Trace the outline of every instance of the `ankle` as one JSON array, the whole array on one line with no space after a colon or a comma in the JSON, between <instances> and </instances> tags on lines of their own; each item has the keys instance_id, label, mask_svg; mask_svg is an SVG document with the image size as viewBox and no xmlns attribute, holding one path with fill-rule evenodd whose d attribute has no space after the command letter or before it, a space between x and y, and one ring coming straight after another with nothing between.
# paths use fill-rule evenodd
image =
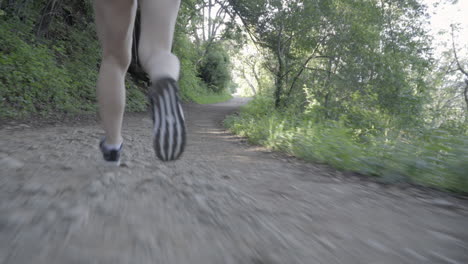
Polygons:
<instances>
[{"instance_id":1,"label":"ankle","mask_svg":"<svg viewBox=\"0 0 468 264\"><path fill-rule=\"evenodd\" d=\"M108 141L105 137L102 141L105 148L109 150L120 150L123 144L123 140L122 139L115 141Z\"/></svg>"}]
</instances>

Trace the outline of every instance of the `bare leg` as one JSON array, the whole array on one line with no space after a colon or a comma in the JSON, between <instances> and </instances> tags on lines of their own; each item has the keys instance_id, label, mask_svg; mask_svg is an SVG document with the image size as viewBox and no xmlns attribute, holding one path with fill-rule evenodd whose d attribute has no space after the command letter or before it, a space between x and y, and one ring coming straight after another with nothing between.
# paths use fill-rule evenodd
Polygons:
<instances>
[{"instance_id":1,"label":"bare leg","mask_svg":"<svg viewBox=\"0 0 468 264\"><path fill-rule=\"evenodd\" d=\"M141 14L141 31L139 45L139 60L145 70L149 75L152 81L165 77L170 77L177 81L179 75L180 67L178 59L171 51L175 25L180 4L180 0L140 0Z\"/></svg>"},{"instance_id":2,"label":"bare leg","mask_svg":"<svg viewBox=\"0 0 468 264\"><path fill-rule=\"evenodd\" d=\"M97 94L99 106L99 112L106 135L106 144L115 145L122 143L121 129L125 105L125 75L131 60L131 53L132 35L136 11L136 0L95 0L94 4L96 20L96 25L98 36L102 46L103 54L97 86Z\"/></svg>"}]
</instances>

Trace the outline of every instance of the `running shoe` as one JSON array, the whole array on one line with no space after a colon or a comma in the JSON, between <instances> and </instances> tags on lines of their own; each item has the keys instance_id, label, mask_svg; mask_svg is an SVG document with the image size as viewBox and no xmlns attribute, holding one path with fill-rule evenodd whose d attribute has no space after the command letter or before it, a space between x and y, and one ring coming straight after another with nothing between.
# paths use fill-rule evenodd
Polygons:
<instances>
[{"instance_id":1,"label":"running shoe","mask_svg":"<svg viewBox=\"0 0 468 264\"><path fill-rule=\"evenodd\" d=\"M105 139L102 139L100 142L99 146L101 151L103 155L103 158L106 164L114 166L120 166L120 158L122 150L123 144L121 144L119 149L109 149L105 144Z\"/></svg>"},{"instance_id":2,"label":"running shoe","mask_svg":"<svg viewBox=\"0 0 468 264\"><path fill-rule=\"evenodd\" d=\"M149 91L149 97L151 105L152 117L154 126L153 129L153 147L158 158L163 161L170 161L178 159L184 151L186 140L186 133L185 122L182 108L179 99L177 82L173 79L169 78L163 78L153 83Z\"/></svg>"}]
</instances>

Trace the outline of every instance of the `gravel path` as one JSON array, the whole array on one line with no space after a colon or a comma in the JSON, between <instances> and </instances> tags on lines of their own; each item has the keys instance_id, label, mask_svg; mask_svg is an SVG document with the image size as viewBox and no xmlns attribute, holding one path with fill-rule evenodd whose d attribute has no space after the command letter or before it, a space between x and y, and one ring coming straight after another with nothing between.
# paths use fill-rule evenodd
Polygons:
<instances>
[{"instance_id":1,"label":"gravel path","mask_svg":"<svg viewBox=\"0 0 468 264\"><path fill-rule=\"evenodd\" d=\"M292 158L249 145L222 129L221 120L236 109L246 100L234 99L225 103L210 105L186 105L189 136L187 150L180 161L165 164L155 159L151 143L151 122L148 115L129 115L124 122L125 153L123 167L116 169L101 167L97 144L102 132L94 122L84 124L49 126L33 128L24 125L4 127L0 132L0 263L16 264L23 263L48 264L61 263L196 264L238 263L243 264L346 263L451 263L468 264L468 201L448 195L419 189L385 186L320 165L308 164Z\"/></svg>"}]
</instances>

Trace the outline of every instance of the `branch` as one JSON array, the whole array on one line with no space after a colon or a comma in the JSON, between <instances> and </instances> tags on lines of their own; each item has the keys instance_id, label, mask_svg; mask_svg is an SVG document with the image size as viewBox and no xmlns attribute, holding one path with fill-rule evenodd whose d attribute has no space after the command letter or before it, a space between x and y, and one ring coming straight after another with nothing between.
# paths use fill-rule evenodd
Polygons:
<instances>
[{"instance_id":1,"label":"branch","mask_svg":"<svg viewBox=\"0 0 468 264\"><path fill-rule=\"evenodd\" d=\"M299 71L294 78L292 83L288 92L288 97L289 97L298 79L303 72L308 63L314 58L325 57L323 56L315 56L315 55L325 38L324 36L317 44L312 53L306 60L302 65Z\"/></svg>"},{"instance_id":2,"label":"branch","mask_svg":"<svg viewBox=\"0 0 468 264\"><path fill-rule=\"evenodd\" d=\"M465 71L461 65L461 64L458 58L455 45L454 36L454 28L453 24L451 28L452 30L451 34L452 40L452 45L454 54L458 69L467 77L468 77L468 72Z\"/></svg>"},{"instance_id":3,"label":"branch","mask_svg":"<svg viewBox=\"0 0 468 264\"><path fill-rule=\"evenodd\" d=\"M245 73L245 69L243 67L241 71L243 77L247 83L248 85L251 89L254 95L256 95L256 90L252 83L249 81Z\"/></svg>"},{"instance_id":4,"label":"branch","mask_svg":"<svg viewBox=\"0 0 468 264\"><path fill-rule=\"evenodd\" d=\"M468 79L466 79L465 82L464 94L465 104L467 108L467 112L468 110Z\"/></svg>"},{"instance_id":5,"label":"branch","mask_svg":"<svg viewBox=\"0 0 468 264\"><path fill-rule=\"evenodd\" d=\"M220 22L215 26L213 23L213 29L211 35L212 36L214 37L217 33L219 28L219 27L224 23ZM226 16L226 12L224 12L223 17L222 16L221 21L225 22L224 21ZM222 13L219 13L219 17L221 14ZM218 13L217 16L218 18Z\"/></svg>"}]
</instances>

